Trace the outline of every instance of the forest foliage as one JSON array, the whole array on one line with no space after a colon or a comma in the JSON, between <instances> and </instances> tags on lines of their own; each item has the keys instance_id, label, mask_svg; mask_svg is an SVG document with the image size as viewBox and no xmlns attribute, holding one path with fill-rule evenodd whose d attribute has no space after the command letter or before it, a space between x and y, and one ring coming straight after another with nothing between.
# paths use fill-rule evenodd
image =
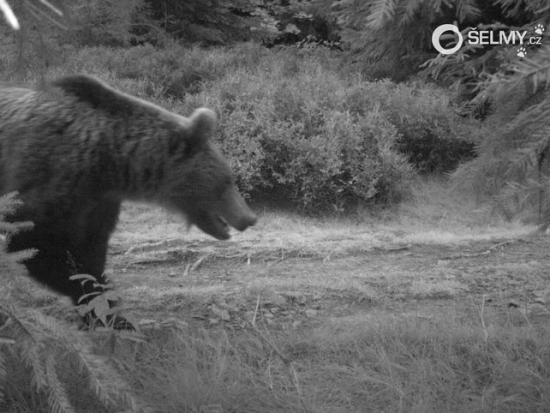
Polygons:
<instances>
[{"instance_id":1,"label":"forest foliage","mask_svg":"<svg viewBox=\"0 0 550 413\"><path fill-rule=\"evenodd\" d=\"M544 0L367 0L217 0L201 1L101 0L55 1L51 3L65 13L62 18L38 0L26 0L12 5L16 14L26 23L16 35L5 26L0 67L12 78L32 78L32 73L51 73L51 68L62 67L75 52L91 45L125 50L110 57L108 51L94 52L122 77L147 82L150 96L162 89L163 98L210 102L224 113L220 138L237 170L243 190L283 186L284 192L303 206L317 208L321 199L338 210L349 201L396 201L402 198L408 173L401 167L403 160L419 172L450 172L463 162L454 175L456 183L470 185L481 194L490 194L496 207L508 217L527 206L537 205L540 213L546 210L546 131L547 37L550 10ZM533 33L536 24L542 24L541 45L526 45L526 56L518 60L517 46L466 44L453 55L436 54L431 44L431 32L442 23L455 23L465 36L470 29L485 30L497 33L515 30ZM247 63L229 78L222 67L204 54L177 50L181 45L232 46L243 41L253 41L265 47L247 49L256 56L236 55ZM320 87L321 76L307 64L322 61L329 54L339 75L339 91L350 98L344 103L334 90L333 77ZM289 64L288 72L257 62L271 47L270 65L281 58ZM392 157L380 157L383 150L371 141L374 132L392 152ZM89 61L77 69L102 75L103 68L89 69L97 65ZM423 94L415 104L395 91ZM433 82L446 90L446 103L440 103L441 95L428 84ZM369 153L353 161L348 145ZM386 100L375 81L386 78L401 84L384 83ZM251 71L254 82L237 86L238 71L245 80ZM140 56L140 66L116 61ZM370 113L354 112L353 105L363 105ZM276 107L297 108L289 115ZM246 109L246 102L256 102L256 107ZM292 79L295 73L301 84ZM380 162L393 165L381 167ZM250 96L263 92L265 96Z\"/></svg>"},{"instance_id":2,"label":"forest foliage","mask_svg":"<svg viewBox=\"0 0 550 413\"><path fill-rule=\"evenodd\" d=\"M453 175L456 185L472 187L482 197L488 197L498 211L509 219L524 210L535 209L541 230L545 230L550 223L548 140L550 109L547 90L550 73L548 62L549 42L547 32L550 21L550 8L545 0L508 0L478 1L376 0L364 2L357 0L346 0L335 3L336 13L343 28L342 36L355 46L358 59L386 64L375 66L375 70L402 79L414 72L426 79L448 86L454 93L463 115L482 119L476 146L476 156L459 167ZM431 33L435 27L444 23L453 23L459 27L464 38L473 30L490 32L498 37L499 33L522 32L538 41L524 44L465 44L455 53L449 55L435 54L431 48ZM451 36L449 45L457 40Z\"/></svg>"},{"instance_id":3,"label":"forest foliage","mask_svg":"<svg viewBox=\"0 0 550 413\"><path fill-rule=\"evenodd\" d=\"M550 8L544 0L275 0L98 0L52 1L53 8L41 0L8 1L22 24L17 33L8 25L0 24L0 70L4 80L27 84L71 72L85 72L104 78L116 87L186 115L198 106L209 106L219 114L220 126L216 138L230 163L242 191L254 198L267 194L290 201L307 211L329 210L342 212L357 204L395 204L408 195L408 188L417 173L452 173L455 184L472 187L482 197L487 197L506 218L528 209L535 210L541 231L550 226L550 102L547 88L550 80ZM15 287L25 270L19 262L33 252L8 254L1 238L0 249L4 296L0 303L0 402L13 383L22 371L52 411L73 411L66 389L76 378L65 372L83 372L99 407L146 409L105 359L94 354L85 335L20 303ZM442 23L456 23L461 30L487 30L496 33L514 30L533 33L538 24L541 43L528 45L520 57L517 45L466 45L453 55L438 55L431 46L431 32ZM6 235L25 228L29 224L6 224L2 218L18 205L11 195L0 200L0 231Z\"/></svg>"}]
</instances>

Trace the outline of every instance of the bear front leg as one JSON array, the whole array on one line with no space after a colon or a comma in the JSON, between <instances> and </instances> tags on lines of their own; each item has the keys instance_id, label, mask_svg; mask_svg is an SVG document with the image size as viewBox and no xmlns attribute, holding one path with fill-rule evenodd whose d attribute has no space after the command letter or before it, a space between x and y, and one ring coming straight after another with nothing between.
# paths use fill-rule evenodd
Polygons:
<instances>
[{"instance_id":1,"label":"bear front leg","mask_svg":"<svg viewBox=\"0 0 550 413\"><path fill-rule=\"evenodd\" d=\"M120 208L120 202L102 200L102 201L90 202L88 206L82 209L71 219L65 224L63 233L61 237L65 242L60 242L61 245L67 245L66 254L68 266L66 270L70 275L79 274L87 274L93 276L97 282L88 281L84 283L80 280L68 280L67 286L68 294L75 304L85 304L95 297L90 295L84 299L80 300L84 295L103 292L108 280L104 272L110 235L114 230L118 219Z\"/></svg>"},{"instance_id":2,"label":"bear front leg","mask_svg":"<svg viewBox=\"0 0 550 413\"><path fill-rule=\"evenodd\" d=\"M108 280L104 273L109 238L117 223L121 203L109 200L81 203L77 213L68 218L66 214L59 213L56 219L52 219L54 214L50 212L48 222L41 221L35 222L34 228L13 235L9 242L9 251L16 251L29 248L37 250L36 255L25 262L29 275L59 293L71 298L74 304L86 304L97 295L90 295L80 301L81 297L94 293L103 293ZM70 277L76 274L89 274L95 278L96 282L77 280L71 280ZM27 214L20 218L27 219Z\"/></svg>"},{"instance_id":3,"label":"bear front leg","mask_svg":"<svg viewBox=\"0 0 550 413\"><path fill-rule=\"evenodd\" d=\"M104 273L109 239L116 226L120 209L120 203L111 201L103 201L84 211L75 219L75 236L72 249L79 273L92 275L96 279L96 283L86 281L83 286L83 294L98 293L103 293L108 282L108 278ZM120 316L114 316L113 326L118 329L133 329L132 325ZM98 295L94 294L86 297L80 304L86 304ZM87 318L88 324L96 324L97 320L93 314ZM109 307L116 306L117 302L109 299Z\"/></svg>"},{"instance_id":4,"label":"bear front leg","mask_svg":"<svg viewBox=\"0 0 550 413\"><path fill-rule=\"evenodd\" d=\"M77 265L75 258L71 252L72 245L66 238L55 232L53 232L47 227L38 223L31 230L23 231L12 236L9 241L8 248L10 252L26 249L35 249L36 253L32 258L23 262L30 276L55 291L61 294L69 297L76 303L85 292L80 283L72 281L68 278L78 272Z\"/></svg>"}]
</instances>

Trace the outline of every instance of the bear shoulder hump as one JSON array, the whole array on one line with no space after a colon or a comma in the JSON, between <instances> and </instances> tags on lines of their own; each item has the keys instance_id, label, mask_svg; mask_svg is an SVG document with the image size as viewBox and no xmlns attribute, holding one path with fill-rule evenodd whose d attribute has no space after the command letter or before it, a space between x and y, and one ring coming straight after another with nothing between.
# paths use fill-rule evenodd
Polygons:
<instances>
[{"instance_id":1,"label":"bear shoulder hump","mask_svg":"<svg viewBox=\"0 0 550 413\"><path fill-rule=\"evenodd\" d=\"M129 98L124 94L112 88L97 78L88 75L80 74L75 74L62 77L51 82L51 86L59 89L66 95L72 96L81 102L86 103L96 109L100 109L107 112L120 115L128 111L131 106Z\"/></svg>"}]
</instances>

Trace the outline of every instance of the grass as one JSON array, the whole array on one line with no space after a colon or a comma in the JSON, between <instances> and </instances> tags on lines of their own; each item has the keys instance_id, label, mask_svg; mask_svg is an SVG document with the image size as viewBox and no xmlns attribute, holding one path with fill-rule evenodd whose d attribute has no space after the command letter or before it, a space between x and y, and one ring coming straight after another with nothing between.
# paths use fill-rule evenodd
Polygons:
<instances>
[{"instance_id":1,"label":"grass","mask_svg":"<svg viewBox=\"0 0 550 413\"><path fill-rule=\"evenodd\" d=\"M543 412L550 406L549 333L548 328L517 327L510 324L498 325L482 319L460 319L451 312L429 319L419 317L403 318L373 313L325 320L323 324L303 331L298 329L284 332L270 331L261 327L238 332L200 329L194 332L162 331L148 335L150 342L134 353L130 378L147 393L147 397L162 412L204 411L273 412L512 412Z\"/></svg>"},{"instance_id":2,"label":"grass","mask_svg":"<svg viewBox=\"0 0 550 413\"><path fill-rule=\"evenodd\" d=\"M373 295L368 308L360 306L344 315L334 315L303 322L292 316L287 324L270 326L260 305L253 306L255 300L275 301L277 296L293 292L296 296L312 294L327 298L330 291L355 292L354 280L327 275L318 267L313 266L305 279L282 274L271 277L241 274L240 278L248 287L235 293L239 299L250 301L247 321L243 328L188 328L147 332L150 342L133 353L131 376L140 388L148 389L148 395L160 411L324 412L544 412L550 407L550 330L547 324L518 323L516 318L498 316L473 298L454 302L421 304L415 312L415 299L438 296L438 292L454 291L453 281L424 282L421 278L413 281L402 298L411 304L404 313L385 310L393 305L391 296ZM366 250L408 244L463 245L469 242L504 237L511 239L527 235L533 229L517 223L505 223L476 206L466 195L449 192L443 180L426 179L416 182L413 191L415 197L393 212L378 216L308 218L288 212L264 209L258 226L238 236L235 250L248 250L252 260L284 260L295 257L320 261L329 255L356 258L358 244ZM121 245L136 239L131 222L162 221L155 239L176 237L184 226L171 216L153 213L147 208L132 206L125 210L123 229L114 237ZM160 309L183 298L195 308L211 301L213 296L228 295L228 285L214 283L207 286L182 286L179 291L168 289L154 297ZM206 237L193 229L185 238L191 243L208 242ZM399 284L388 284L386 291L405 288ZM298 265L290 264L294 274L304 271ZM281 256L281 250L286 250L287 258Z\"/></svg>"},{"instance_id":3,"label":"grass","mask_svg":"<svg viewBox=\"0 0 550 413\"><path fill-rule=\"evenodd\" d=\"M535 231L536 227L530 227L517 221L506 222L499 216L491 213L490 207L485 203L477 201L471 194L464 191L453 191L446 180L442 178L427 177L415 181L412 188L412 198L399 206L399 213L398 222L408 232L404 239L410 242L429 243L459 243L463 241L479 240L500 237L511 237L524 235L527 231Z\"/></svg>"}]
</instances>

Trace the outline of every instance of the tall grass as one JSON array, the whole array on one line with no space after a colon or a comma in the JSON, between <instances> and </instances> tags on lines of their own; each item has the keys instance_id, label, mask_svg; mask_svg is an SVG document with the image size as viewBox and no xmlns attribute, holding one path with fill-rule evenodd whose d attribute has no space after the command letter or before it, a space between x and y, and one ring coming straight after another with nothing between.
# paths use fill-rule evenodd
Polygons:
<instances>
[{"instance_id":1,"label":"tall grass","mask_svg":"<svg viewBox=\"0 0 550 413\"><path fill-rule=\"evenodd\" d=\"M435 412L546 412L550 404L550 330L542 326L517 327L506 321L491 320L483 314L467 319L455 317L449 310L434 318L406 317L361 314L329 320L321 326L282 332L245 330L237 332L214 330L177 331L152 333L147 344L136 350L131 361L128 354L119 354L131 364L131 378L161 412L205 411L209 407L215 411L264 412Z\"/></svg>"}]
</instances>

